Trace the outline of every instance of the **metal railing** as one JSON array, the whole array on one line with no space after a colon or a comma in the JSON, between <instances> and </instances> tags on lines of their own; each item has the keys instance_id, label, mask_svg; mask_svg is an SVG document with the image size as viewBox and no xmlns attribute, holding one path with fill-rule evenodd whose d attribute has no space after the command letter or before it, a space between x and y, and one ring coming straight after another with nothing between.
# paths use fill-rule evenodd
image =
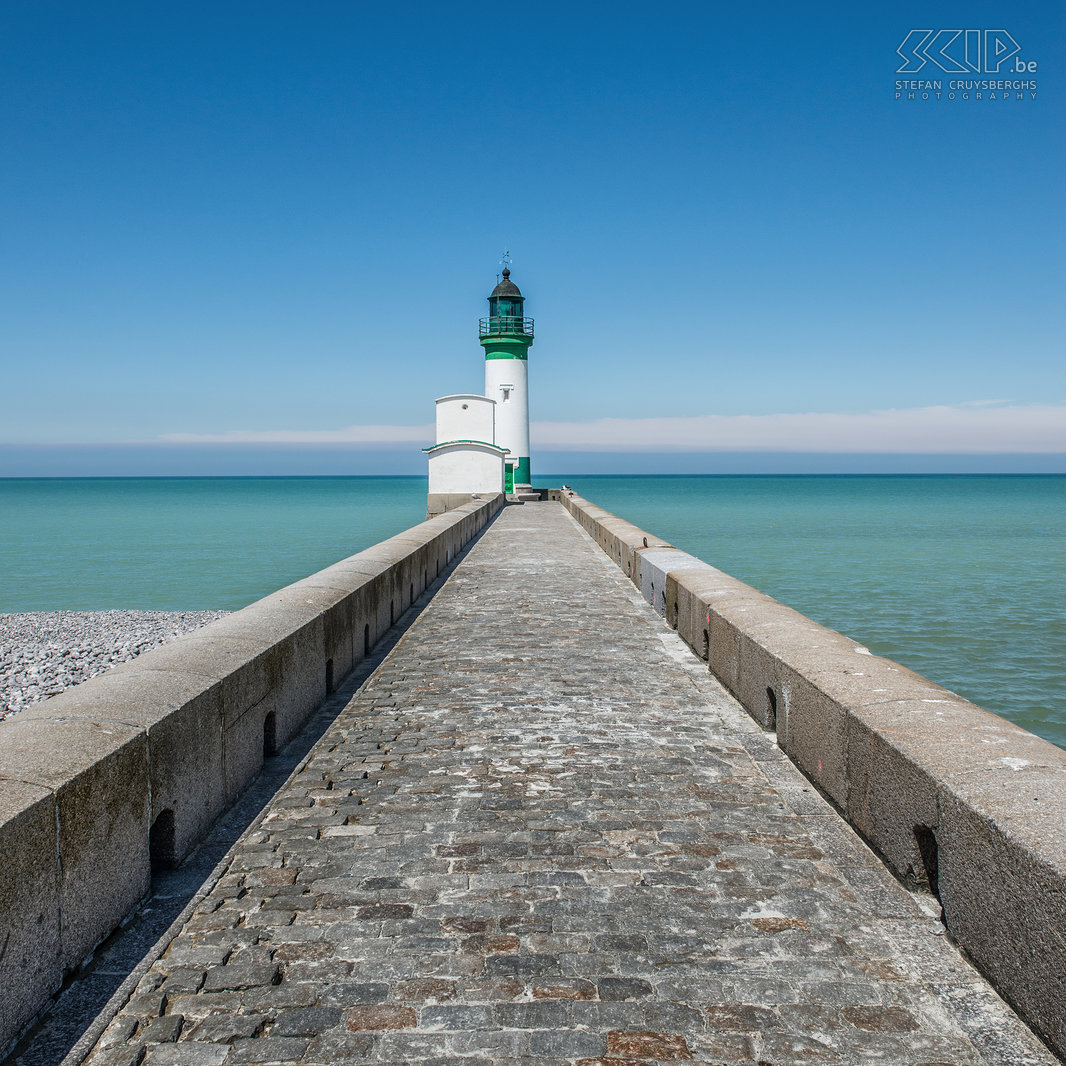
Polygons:
<instances>
[{"instance_id":1,"label":"metal railing","mask_svg":"<svg viewBox=\"0 0 1066 1066\"><path fill-rule=\"evenodd\" d=\"M534 333L533 318L512 316L493 316L479 319L479 337L523 334L532 337Z\"/></svg>"}]
</instances>

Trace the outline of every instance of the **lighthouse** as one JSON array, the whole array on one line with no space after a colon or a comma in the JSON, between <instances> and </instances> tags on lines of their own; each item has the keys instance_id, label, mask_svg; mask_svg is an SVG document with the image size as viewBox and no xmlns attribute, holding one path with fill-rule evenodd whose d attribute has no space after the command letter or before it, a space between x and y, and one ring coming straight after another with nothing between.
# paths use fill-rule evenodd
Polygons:
<instances>
[{"instance_id":1,"label":"lighthouse","mask_svg":"<svg viewBox=\"0 0 1066 1066\"><path fill-rule=\"evenodd\" d=\"M495 402L495 444L507 450L505 474L506 493L520 495L529 491L531 485L529 431L528 385L528 351L533 342L533 319L524 316L524 298L516 284L510 280L510 269L505 265L500 280L488 298L490 315L479 320L479 338L485 352L485 396Z\"/></svg>"},{"instance_id":2,"label":"lighthouse","mask_svg":"<svg viewBox=\"0 0 1066 1066\"><path fill-rule=\"evenodd\" d=\"M489 315L479 320L479 338L486 356L485 395L455 394L436 399L436 443L423 449L428 458L429 488L427 504L427 519L477 498L504 492L512 503L539 501L541 494L531 488L527 376L528 351L533 342L533 320L523 315L524 296L510 278L509 266L503 267L502 278L489 296Z\"/></svg>"}]
</instances>

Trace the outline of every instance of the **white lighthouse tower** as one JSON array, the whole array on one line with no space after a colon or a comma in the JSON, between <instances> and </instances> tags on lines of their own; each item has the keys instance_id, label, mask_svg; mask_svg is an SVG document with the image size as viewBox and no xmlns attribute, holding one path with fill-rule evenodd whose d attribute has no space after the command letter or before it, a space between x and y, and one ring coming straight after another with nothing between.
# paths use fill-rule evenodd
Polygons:
<instances>
[{"instance_id":1,"label":"white lighthouse tower","mask_svg":"<svg viewBox=\"0 0 1066 1066\"><path fill-rule=\"evenodd\" d=\"M486 358L485 395L496 403L495 444L507 450L505 482L507 493L521 497L531 492L528 392L528 351L533 342L533 319L523 315L524 296L510 278L510 269L505 266L500 280L489 297L489 316L480 320L479 336Z\"/></svg>"}]
</instances>

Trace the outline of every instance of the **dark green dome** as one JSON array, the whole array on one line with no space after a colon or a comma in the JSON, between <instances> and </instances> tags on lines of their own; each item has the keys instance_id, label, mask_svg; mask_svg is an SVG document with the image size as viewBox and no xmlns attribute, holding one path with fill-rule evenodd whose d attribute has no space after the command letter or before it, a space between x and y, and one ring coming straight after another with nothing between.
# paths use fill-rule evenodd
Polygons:
<instances>
[{"instance_id":1,"label":"dark green dome","mask_svg":"<svg viewBox=\"0 0 1066 1066\"><path fill-rule=\"evenodd\" d=\"M510 281L510 271L506 266L502 272L502 279L496 286L490 295L489 299L500 297L509 297L513 298L524 299L519 289L514 283Z\"/></svg>"}]
</instances>

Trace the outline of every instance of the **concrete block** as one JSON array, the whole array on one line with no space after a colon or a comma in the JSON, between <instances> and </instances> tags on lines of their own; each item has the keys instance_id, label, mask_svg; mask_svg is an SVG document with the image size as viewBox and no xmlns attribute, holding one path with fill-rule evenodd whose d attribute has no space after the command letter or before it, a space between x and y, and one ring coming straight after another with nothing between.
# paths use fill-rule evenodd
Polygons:
<instances>
[{"instance_id":1,"label":"concrete block","mask_svg":"<svg viewBox=\"0 0 1066 1066\"><path fill-rule=\"evenodd\" d=\"M390 540L375 546L361 553L358 558L361 564L373 564L377 566L377 576L386 573L399 562L403 554L403 549Z\"/></svg>"},{"instance_id":2,"label":"concrete block","mask_svg":"<svg viewBox=\"0 0 1066 1066\"><path fill-rule=\"evenodd\" d=\"M391 567L371 582L371 629L377 639L391 628L402 614L402 597L399 574Z\"/></svg>"},{"instance_id":3,"label":"concrete block","mask_svg":"<svg viewBox=\"0 0 1066 1066\"><path fill-rule=\"evenodd\" d=\"M632 576L634 563L633 548L627 541L626 533L630 528L628 523L609 515L604 515L589 524L588 535L593 537L597 543L620 570L628 577Z\"/></svg>"},{"instance_id":4,"label":"concrete block","mask_svg":"<svg viewBox=\"0 0 1066 1066\"><path fill-rule=\"evenodd\" d=\"M203 836L228 802L223 786L223 744L221 684L196 676L153 668L154 652L148 652L131 662L120 665L22 713L24 720L72 721L118 723L147 733L152 825L167 810L172 812L174 823L173 843L167 862L180 862Z\"/></svg>"},{"instance_id":5,"label":"concrete block","mask_svg":"<svg viewBox=\"0 0 1066 1066\"><path fill-rule=\"evenodd\" d=\"M1008 999L1018 1006L1028 1022L1060 1051L1066 1049L1066 842L1063 831L1066 811L1066 753L1047 745L1045 766L1010 757L1011 762L946 780L939 793L941 822L937 833L940 895L949 932Z\"/></svg>"},{"instance_id":6,"label":"concrete block","mask_svg":"<svg viewBox=\"0 0 1066 1066\"><path fill-rule=\"evenodd\" d=\"M370 579L387 569L388 563L372 557L365 558L363 552L336 563L325 569L302 580L344 588L350 591L362 580Z\"/></svg>"},{"instance_id":7,"label":"concrete block","mask_svg":"<svg viewBox=\"0 0 1066 1066\"><path fill-rule=\"evenodd\" d=\"M391 565L403 562L414 552L432 542L440 535L448 535L456 531L466 531L469 537L477 527L477 514L471 514L466 508L461 508L444 516L440 529L426 528L431 523L426 523L396 535L352 557L352 559L381 561Z\"/></svg>"},{"instance_id":8,"label":"concrete block","mask_svg":"<svg viewBox=\"0 0 1066 1066\"><path fill-rule=\"evenodd\" d=\"M787 738L788 707L783 688L789 663L822 648L833 646L843 638L740 582L710 578L698 597L709 618L709 666L764 728L776 728L783 747Z\"/></svg>"},{"instance_id":9,"label":"concrete block","mask_svg":"<svg viewBox=\"0 0 1066 1066\"><path fill-rule=\"evenodd\" d=\"M316 574L267 598L272 603L312 609L315 615L306 621L321 621L322 654L324 661L322 665L323 677L325 673L325 662L333 661L332 673L335 687L353 668L356 662L354 640L353 603L353 588L358 588L367 579L362 575L346 581L338 576L320 580Z\"/></svg>"},{"instance_id":10,"label":"concrete block","mask_svg":"<svg viewBox=\"0 0 1066 1066\"><path fill-rule=\"evenodd\" d=\"M747 711L766 729L779 728L782 711L781 682L774 653L767 649L759 638L760 629L764 631L776 621L778 605L768 597L750 592L700 597L713 600L707 605L711 620L709 632L709 664L711 669L740 701Z\"/></svg>"},{"instance_id":11,"label":"concrete block","mask_svg":"<svg viewBox=\"0 0 1066 1066\"><path fill-rule=\"evenodd\" d=\"M152 651L152 668L197 675L221 683L224 713L229 720L242 713L242 709L253 706L272 695L275 679L273 668L272 646L267 640L244 630L243 611L219 620L216 625L195 631Z\"/></svg>"},{"instance_id":12,"label":"concrete block","mask_svg":"<svg viewBox=\"0 0 1066 1066\"><path fill-rule=\"evenodd\" d=\"M720 617L732 624L735 631L737 658L735 687L730 687L745 708L764 728L783 731L787 720L788 706L783 699L782 680L778 672L776 659L751 632L745 614L750 612L757 617L764 611L764 605L747 602L738 605L732 610L720 610Z\"/></svg>"},{"instance_id":13,"label":"concrete block","mask_svg":"<svg viewBox=\"0 0 1066 1066\"><path fill-rule=\"evenodd\" d=\"M274 699L270 696L244 709L241 714L227 721L223 736L223 785L227 805L232 804L262 768L265 756L279 747Z\"/></svg>"},{"instance_id":14,"label":"concrete block","mask_svg":"<svg viewBox=\"0 0 1066 1066\"><path fill-rule=\"evenodd\" d=\"M765 597L762 603L743 607L748 618L739 636L738 697L752 715L767 728L775 727L779 746L842 810L847 805L846 729L847 705L836 692L828 691L819 681L833 672L830 664L845 654L855 661L854 642Z\"/></svg>"},{"instance_id":15,"label":"concrete block","mask_svg":"<svg viewBox=\"0 0 1066 1066\"><path fill-rule=\"evenodd\" d=\"M869 655L860 645L801 616L790 620L783 614L789 610L776 604L769 621L756 621L757 611L738 630L740 679L735 689L750 712L757 708L765 685L767 706L776 703L778 742L800 768L828 794L877 848L899 876L916 878L922 869L914 827L936 825L936 782L964 765L976 766L973 751L1004 743L1021 751L1028 743L1045 744L994 715L990 715L892 661Z\"/></svg>"},{"instance_id":16,"label":"concrete block","mask_svg":"<svg viewBox=\"0 0 1066 1066\"><path fill-rule=\"evenodd\" d=\"M365 575L353 575L351 571L346 572L338 568L328 575L315 574L294 583L252 604L244 610L265 606L288 608L301 621L320 615L333 609L350 595L353 587L365 579Z\"/></svg>"},{"instance_id":17,"label":"concrete block","mask_svg":"<svg viewBox=\"0 0 1066 1066\"><path fill-rule=\"evenodd\" d=\"M736 624L719 612L710 612L707 626L708 638L708 650L707 661L709 669L733 695L737 697L740 686L740 634ZM752 714L766 728L772 728L775 723L768 721L765 715L761 717ZM752 713L752 707L744 706L748 713Z\"/></svg>"},{"instance_id":18,"label":"concrete block","mask_svg":"<svg viewBox=\"0 0 1066 1066\"><path fill-rule=\"evenodd\" d=\"M60 898L56 801L51 789L14 780L0 780L0 976L0 1054L38 1011L43 998L59 989L64 971L60 926Z\"/></svg>"},{"instance_id":19,"label":"concrete block","mask_svg":"<svg viewBox=\"0 0 1066 1066\"><path fill-rule=\"evenodd\" d=\"M286 590L258 602L228 618L226 638L235 638L267 649L274 719L274 749L279 749L296 733L309 716L327 697L326 661L323 611L316 607L286 602L289 597ZM306 587L298 593L302 600L309 597Z\"/></svg>"},{"instance_id":20,"label":"concrete block","mask_svg":"<svg viewBox=\"0 0 1066 1066\"><path fill-rule=\"evenodd\" d=\"M930 709L919 703L883 704L874 715L851 712L847 720L847 768L849 792L846 812L850 821L882 856L894 873L913 886L925 885L927 879L916 830L935 830L938 825L937 784L925 768L897 746L891 733L881 732L877 723L888 724L894 715L914 715L913 724L903 719L904 728L919 728L930 716Z\"/></svg>"},{"instance_id":21,"label":"concrete block","mask_svg":"<svg viewBox=\"0 0 1066 1066\"><path fill-rule=\"evenodd\" d=\"M398 614L401 614L409 608L417 597L423 574L422 554L426 548L422 543L412 547L405 556L397 565L394 571L398 593Z\"/></svg>"},{"instance_id":22,"label":"concrete block","mask_svg":"<svg viewBox=\"0 0 1066 1066\"><path fill-rule=\"evenodd\" d=\"M414 556L413 563L416 572L415 589L416 597L422 595L434 579L433 573L435 554L435 541L431 540L421 548Z\"/></svg>"},{"instance_id":23,"label":"concrete block","mask_svg":"<svg viewBox=\"0 0 1066 1066\"><path fill-rule=\"evenodd\" d=\"M880 853L896 875L912 883L924 882L926 874L917 836L923 829L939 834L941 785L957 776L1009 768L1020 760L1029 765L1044 765L1061 750L999 717L983 710L905 670L895 679L887 678L894 700L849 706L847 750L849 790L847 816ZM898 665L882 659L887 669Z\"/></svg>"},{"instance_id":24,"label":"concrete block","mask_svg":"<svg viewBox=\"0 0 1066 1066\"><path fill-rule=\"evenodd\" d=\"M792 668L803 673L829 695L848 707L858 707L909 700L939 702L945 699L958 700L957 696L926 678L891 660L870 654L865 647L832 630L824 629L819 640L812 641L808 651L788 650L787 661Z\"/></svg>"},{"instance_id":25,"label":"concrete block","mask_svg":"<svg viewBox=\"0 0 1066 1066\"><path fill-rule=\"evenodd\" d=\"M374 646L381 635L379 625L376 595L376 578L359 586L350 596L350 601L353 648L353 659L357 665Z\"/></svg>"},{"instance_id":26,"label":"concrete block","mask_svg":"<svg viewBox=\"0 0 1066 1066\"><path fill-rule=\"evenodd\" d=\"M322 615L324 651L327 661L333 661L333 688L335 689L352 670L356 664L355 643L355 632L353 612L353 596L349 594L334 606L324 611Z\"/></svg>"},{"instance_id":27,"label":"concrete block","mask_svg":"<svg viewBox=\"0 0 1066 1066\"><path fill-rule=\"evenodd\" d=\"M146 893L150 882L149 836L150 821L147 735L141 730L119 724L84 721L20 720L21 715L0 725L0 779L20 781L53 790L57 813L60 872L61 949L64 969L76 967L122 920ZM42 873L46 881L51 875L47 868Z\"/></svg>"},{"instance_id":28,"label":"concrete block","mask_svg":"<svg viewBox=\"0 0 1066 1066\"><path fill-rule=\"evenodd\" d=\"M152 667L206 678L219 684L223 727L223 773L226 802L232 802L262 766L265 737L270 723L278 721L276 698L280 680L279 653L268 642L253 635L241 636L239 615L231 615L212 626L189 634L152 652Z\"/></svg>"},{"instance_id":29,"label":"concrete block","mask_svg":"<svg viewBox=\"0 0 1066 1066\"><path fill-rule=\"evenodd\" d=\"M847 708L823 692L803 674L783 666L777 661L773 675L776 685L772 681L765 687L767 708L773 707L773 699L769 692L777 692L777 732L778 744L800 768L842 810L846 810L848 801L847 750Z\"/></svg>"},{"instance_id":30,"label":"concrete block","mask_svg":"<svg viewBox=\"0 0 1066 1066\"><path fill-rule=\"evenodd\" d=\"M688 571L680 571L667 574L666 599L666 620L686 643L700 658L705 659L705 653L701 641L694 644L691 623L692 609L692 597L690 589L683 583L683 577Z\"/></svg>"},{"instance_id":31,"label":"concrete block","mask_svg":"<svg viewBox=\"0 0 1066 1066\"><path fill-rule=\"evenodd\" d=\"M605 552L628 576L632 571L633 561L632 546L627 543L627 533L631 534L628 540L633 540L631 525L606 513L596 517L592 523L590 533Z\"/></svg>"},{"instance_id":32,"label":"concrete block","mask_svg":"<svg viewBox=\"0 0 1066 1066\"><path fill-rule=\"evenodd\" d=\"M642 590L643 585L642 570L644 556L648 550L668 549L673 546L632 526L633 531L619 536L622 554L628 560L627 567L627 574L636 586Z\"/></svg>"},{"instance_id":33,"label":"concrete block","mask_svg":"<svg viewBox=\"0 0 1066 1066\"><path fill-rule=\"evenodd\" d=\"M706 659L709 669L765 728L773 728L775 724L774 716L765 713L765 681L762 689L744 688L741 681L751 681L750 677L741 677L741 636L746 619L746 612L761 607L766 597L743 585L739 591L722 588L717 580L707 576L707 584L696 588L693 594L691 627L694 637L702 642L706 632ZM752 704L752 692L759 698Z\"/></svg>"},{"instance_id":34,"label":"concrete block","mask_svg":"<svg viewBox=\"0 0 1066 1066\"><path fill-rule=\"evenodd\" d=\"M676 599L676 627L679 634L702 660L708 660L710 633L710 616L712 604L725 593L739 590L747 594L758 595L754 590L704 563L701 567L674 571L668 576L676 585L676 592L671 593L669 581L667 595L669 615L672 594Z\"/></svg>"},{"instance_id":35,"label":"concrete block","mask_svg":"<svg viewBox=\"0 0 1066 1066\"><path fill-rule=\"evenodd\" d=\"M642 595L660 615L666 617L666 578L669 571L697 568L705 564L689 554L672 547L650 547L640 551L640 580L639 587Z\"/></svg>"},{"instance_id":36,"label":"concrete block","mask_svg":"<svg viewBox=\"0 0 1066 1066\"><path fill-rule=\"evenodd\" d=\"M322 607L323 635L327 657L334 658L338 678L343 678L362 657L362 622L357 618L358 604L365 601L367 589L389 569L385 564L363 561L358 556L330 568L329 574L314 575L299 584L311 590L321 586L323 598L332 589L343 590L343 595L331 605Z\"/></svg>"}]
</instances>

